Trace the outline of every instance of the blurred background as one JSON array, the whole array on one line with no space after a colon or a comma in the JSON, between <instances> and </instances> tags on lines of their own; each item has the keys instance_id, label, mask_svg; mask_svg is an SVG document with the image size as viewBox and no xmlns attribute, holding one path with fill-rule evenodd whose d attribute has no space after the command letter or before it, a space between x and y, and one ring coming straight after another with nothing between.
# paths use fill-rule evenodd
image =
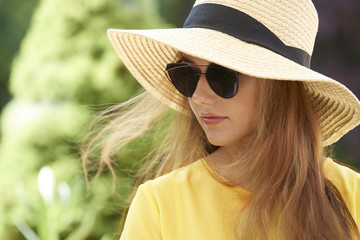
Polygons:
<instances>
[{"instance_id":1,"label":"blurred background","mask_svg":"<svg viewBox=\"0 0 360 240\"><path fill-rule=\"evenodd\" d=\"M141 152L128 150L123 153L124 161L116 165L118 178L113 192L111 174L106 172L90 184L90 191L86 190L78 149L81 136L87 131L87 127L97 110L103 109L113 103L124 101L135 93L140 87L127 71L114 52L106 36L106 28L134 28L139 29L181 26L194 1L186 0L41 0L13 1L0 0L0 183L0 240L25 239L67 239L71 240L90 239L118 239L118 226L122 208L132 183L128 173L118 169L134 169L138 158L142 156ZM315 4L319 12L320 26L312 63L312 68L341 82L360 97L360 0L327 1L317 0ZM358 127L341 139L333 148L334 156L346 164L360 170L360 128Z\"/></svg>"}]
</instances>

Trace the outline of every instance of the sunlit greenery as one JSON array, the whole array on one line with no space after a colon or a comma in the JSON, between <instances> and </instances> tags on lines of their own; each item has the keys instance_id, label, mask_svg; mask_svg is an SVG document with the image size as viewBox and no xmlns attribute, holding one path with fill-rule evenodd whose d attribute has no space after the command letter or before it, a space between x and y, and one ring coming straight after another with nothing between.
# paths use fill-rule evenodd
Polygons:
<instances>
[{"instance_id":1,"label":"sunlit greenery","mask_svg":"<svg viewBox=\"0 0 360 240\"><path fill-rule=\"evenodd\" d=\"M10 80L10 91L13 97L3 110L1 118L0 173L1 177L0 186L2 193L0 201L0 239L111 239L116 238L122 206L131 186L131 181L126 174L118 174L114 192L111 175L105 172L100 178L91 182L89 191L87 191L80 161L78 144L94 114L96 104L107 104L121 102L133 95L139 86L127 71L117 56L107 38L106 28L134 28L169 27L159 15L156 1L142 0L133 1L121 0L41 0L30 23L30 27L21 45L20 51L13 64ZM43 174L38 176L41 169Z\"/></svg>"}]
</instances>

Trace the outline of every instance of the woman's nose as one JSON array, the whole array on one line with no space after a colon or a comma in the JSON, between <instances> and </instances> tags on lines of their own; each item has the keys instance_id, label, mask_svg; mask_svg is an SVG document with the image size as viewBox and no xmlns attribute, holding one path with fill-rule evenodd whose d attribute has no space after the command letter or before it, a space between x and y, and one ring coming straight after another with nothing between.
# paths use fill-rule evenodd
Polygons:
<instances>
[{"instance_id":1,"label":"woman's nose","mask_svg":"<svg viewBox=\"0 0 360 240\"><path fill-rule=\"evenodd\" d=\"M215 104L216 102L217 96L213 90L212 90L207 81L206 78L205 74L201 74L201 75L194 93L193 93L192 97L191 97L194 102L198 104L209 105Z\"/></svg>"}]
</instances>

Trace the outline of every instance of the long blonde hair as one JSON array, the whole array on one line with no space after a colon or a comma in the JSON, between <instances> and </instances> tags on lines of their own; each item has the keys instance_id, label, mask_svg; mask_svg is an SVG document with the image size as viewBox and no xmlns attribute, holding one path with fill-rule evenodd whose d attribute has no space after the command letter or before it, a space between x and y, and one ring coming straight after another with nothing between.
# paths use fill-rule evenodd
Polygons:
<instances>
[{"instance_id":1,"label":"long blonde hair","mask_svg":"<svg viewBox=\"0 0 360 240\"><path fill-rule=\"evenodd\" d=\"M270 236L281 239L350 239L359 238L357 227L339 192L333 184L324 177L322 166L324 156L320 128L316 116L306 95L306 87L300 82L261 80L255 132L247 150L235 161L236 167L228 171L232 179L245 179L251 194L246 204L235 217L234 232L237 239L266 239ZM99 172L106 166L113 172L111 163L114 155L134 139L150 132L155 140L153 148L145 158L144 165L138 174L136 186L149 179L155 178L206 156L217 149L207 141L205 134L188 107L188 114L174 112L146 91L136 97L107 111L95 121L95 125L106 121L105 126L83 146L82 159L86 175L93 152L100 151ZM187 100L184 96L183 102L187 105Z\"/></svg>"}]
</instances>

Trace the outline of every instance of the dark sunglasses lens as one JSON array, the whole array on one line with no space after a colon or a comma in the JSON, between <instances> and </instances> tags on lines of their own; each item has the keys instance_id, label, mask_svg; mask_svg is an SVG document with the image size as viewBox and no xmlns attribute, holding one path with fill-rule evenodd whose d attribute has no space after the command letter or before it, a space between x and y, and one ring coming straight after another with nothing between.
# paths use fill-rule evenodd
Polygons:
<instances>
[{"instance_id":1,"label":"dark sunglasses lens","mask_svg":"<svg viewBox=\"0 0 360 240\"><path fill-rule=\"evenodd\" d=\"M187 64L177 63L173 63L175 64L168 64L166 70L170 79L170 80L177 90L182 94L187 97L192 97L192 96L195 91L198 81L198 77L195 73L193 69Z\"/></svg>"},{"instance_id":2,"label":"dark sunglasses lens","mask_svg":"<svg viewBox=\"0 0 360 240\"><path fill-rule=\"evenodd\" d=\"M207 78L208 83L215 93L224 98L231 98L235 96L237 92L238 88L238 73L234 71L218 65L210 65L207 70L206 76Z\"/></svg>"}]
</instances>

